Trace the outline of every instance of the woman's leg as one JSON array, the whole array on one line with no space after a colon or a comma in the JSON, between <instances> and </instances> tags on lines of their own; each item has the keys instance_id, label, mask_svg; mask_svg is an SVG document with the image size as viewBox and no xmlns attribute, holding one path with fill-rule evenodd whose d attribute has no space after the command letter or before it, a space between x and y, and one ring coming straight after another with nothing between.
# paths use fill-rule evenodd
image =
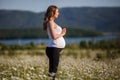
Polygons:
<instances>
[{"instance_id":1,"label":"woman's leg","mask_svg":"<svg viewBox=\"0 0 120 80\"><path fill-rule=\"evenodd\" d=\"M63 48L57 48L51 47L47 47L46 49L46 53L49 59L49 73L56 73L57 71L58 66L59 62L60 52L62 49Z\"/></svg>"},{"instance_id":2,"label":"woman's leg","mask_svg":"<svg viewBox=\"0 0 120 80\"><path fill-rule=\"evenodd\" d=\"M54 48L53 53L53 65L52 69L53 67L53 72L56 73L57 71L58 66L59 64L60 52L62 49L60 48Z\"/></svg>"},{"instance_id":3,"label":"woman's leg","mask_svg":"<svg viewBox=\"0 0 120 80\"><path fill-rule=\"evenodd\" d=\"M53 69L52 71L53 63L53 58L52 53L53 51L51 47L47 47L46 50L46 54L49 60L49 72L52 73Z\"/></svg>"}]
</instances>

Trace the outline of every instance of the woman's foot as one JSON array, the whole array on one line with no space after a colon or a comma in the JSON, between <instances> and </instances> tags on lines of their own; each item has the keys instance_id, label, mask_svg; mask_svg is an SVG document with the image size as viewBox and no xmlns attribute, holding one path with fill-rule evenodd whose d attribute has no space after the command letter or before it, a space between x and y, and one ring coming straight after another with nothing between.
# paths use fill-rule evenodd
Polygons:
<instances>
[{"instance_id":1,"label":"woman's foot","mask_svg":"<svg viewBox=\"0 0 120 80\"><path fill-rule=\"evenodd\" d=\"M49 77L48 80L59 80L59 79L51 77Z\"/></svg>"},{"instance_id":2,"label":"woman's foot","mask_svg":"<svg viewBox=\"0 0 120 80\"><path fill-rule=\"evenodd\" d=\"M52 73L48 73L48 74L49 77L53 77L57 74L53 72Z\"/></svg>"},{"instance_id":3,"label":"woman's foot","mask_svg":"<svg viewBox=\"0 0 120 80\"><path fill-rule=\"evenodd\" d=\"M56 73L51 72L53 73L48 73L49 79L52 80L59 80L55 77Z\"/></svg>"}]
</instances>

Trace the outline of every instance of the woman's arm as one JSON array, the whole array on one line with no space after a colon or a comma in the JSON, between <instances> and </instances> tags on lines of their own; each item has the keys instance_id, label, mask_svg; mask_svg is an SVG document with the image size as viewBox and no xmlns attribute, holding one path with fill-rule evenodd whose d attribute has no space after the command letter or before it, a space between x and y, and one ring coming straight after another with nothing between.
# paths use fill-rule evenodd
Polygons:
<instances>
[{"instance_id":1,"label":"woman's arm","mask_svg":"<svg viewBox=\"0 0 120 80\"><path fill-rule=\"evenodd\" d=\"M52 39L56 39L65 35L66 33L66 28L63 28L61 33L60 34L56 34L55 29L55 24L54 23L50 21L48 24L50 31L50 33L52 37Z\"/></svg>"}]
</instances>

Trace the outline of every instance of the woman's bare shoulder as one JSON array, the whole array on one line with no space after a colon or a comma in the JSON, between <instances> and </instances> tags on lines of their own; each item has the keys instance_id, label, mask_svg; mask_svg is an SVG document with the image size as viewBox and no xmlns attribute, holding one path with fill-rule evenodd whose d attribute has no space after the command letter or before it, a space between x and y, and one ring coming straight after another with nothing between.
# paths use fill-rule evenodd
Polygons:
<instances>
[{"instance_id":1,"label":"woman's bare shoulder","mask_svg":"<svg viewBox=\"0 0 120 80\"><path fill-rule=\"evenodd\" d=\"M48 24L48 26L53 27L55 26L55 23L53 21L49 21Z\"/></svg>"}]
</instances>

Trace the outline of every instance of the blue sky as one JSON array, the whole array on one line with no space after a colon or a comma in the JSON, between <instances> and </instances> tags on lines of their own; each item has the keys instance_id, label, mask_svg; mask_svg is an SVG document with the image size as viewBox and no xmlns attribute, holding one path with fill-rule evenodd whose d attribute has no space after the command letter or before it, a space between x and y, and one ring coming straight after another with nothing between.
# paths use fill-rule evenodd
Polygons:
<instances>
[{"instance_id":1,"label":"blue sky","mask_svg":"<svg viewBox=\"0 0 120 80\"><path fill-rule=\"evenodd\" d=\"M120 7L120 0L0 0L0 9L4 9L17 10L25 10L29 11L38 12L45 11L49 5L55 5L59 7L59 8L68 7L87 7L85 6L90 7L117 7L115 6L119 7L118 6Z\"/></svg>"}]
</instances>

